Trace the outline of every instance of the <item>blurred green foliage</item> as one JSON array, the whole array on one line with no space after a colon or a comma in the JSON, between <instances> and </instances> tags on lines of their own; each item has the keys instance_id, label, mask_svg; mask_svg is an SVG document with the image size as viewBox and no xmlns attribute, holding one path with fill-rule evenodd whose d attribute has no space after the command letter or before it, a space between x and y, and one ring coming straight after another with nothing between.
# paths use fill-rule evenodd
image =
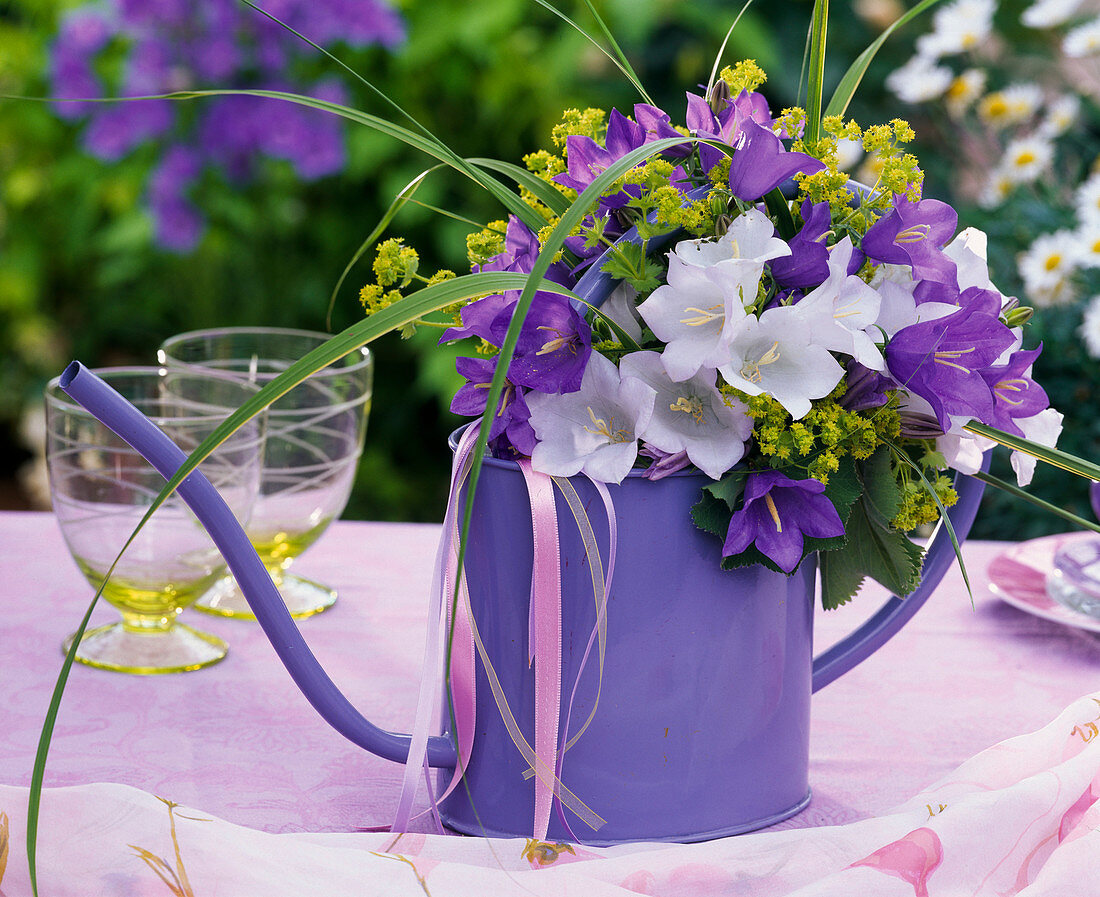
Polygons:
<instances>
[{"instance_id":1,"label":"blurred green foliage","mask_svg":"<svg viewBox=\"0 0 1100 897\"><path fill-rule=\"evenodd\" d=\"M101 163L81 150L79 127L58 120L47 102L0 100L0 359L4 388L0 391L1 469L9 469L21 458L12 435L23 410L39 401L42 385L74 356L91 365L152 361L157 343L175 332L202 327L257 324L329 329L329 296L347 262L401 188L433 162L402 145L360 127L348 130L350 161L343 175L304 186L284 163L266 162L261 177L243 188L208 175L192 196L210 223L199 250L183 258L158 250L141 204L143 184L160 148L149 144L115 164ZM547 144L550 129L567 106L629 107L639 98L606 57L572 27L531 0L409 0L399 5L408 25L409 41L395 52L337 49L333 52L465 156L492 156L518 162L524 153ZM376 343L376 393L364 459L347 517L437 521L442 514L449 461L444 437L459 421L446 410L456 385L451 353L434 348L434 334L423 332L404 342L394 335ZM685 90L704 80L739 5L707 0L608 0L597 5L659 105L682 118ZM811 0L758 5L745 15L727 46L726 61L752 55L771 73L773 106L794 103ZM0 94L47 97L48 43L67 0L9 0L0 3ZM424 267L464 270L466 225L410 203L390 228L420 250ZM481 222L500 217L500 209L461 176L442 170L429 177L415 199ZM350 276L332 308L331 328L343 328L361 316L356 290L367 278L366 261ZM340 75L360 107L381 115L395 114L376 95L318 54L313 72ZM838 64L867 42L847 28L834 50ZM591 30L593 24L580 2L562 8Z\"/></svg>"},{"instance_id":2,"label":"blurred green foliage","mask_svg":"<svg viewBox=\"0 0 1100 897\"><path fill-rule=\"evenodd\" d=\"M81 151L79 127L58 120L47 102L0 100L0 440L0 472L21 460L13 435L22 412L38 402L43 384L75 356L90 365L152 361L157 343L175 332L203 327L262 324L338 330L361 317L356 291L368 278L367 258L351 273L329 313L329 296L342 271L398 192L434 161L363 128L348 127L349 164L341 176L303 185L284 162L266 162L258 179L242 188L208 175L193 195L210 226L197 252L182 258L157 249L142 201L143 184L160 148L149 144L116 164L104 164ZM338 56L464 156L492 156L519 163L524 153L548 145L550 130L567 106L629 107L639 99L624 78L588 40L533 0L406 0L398 5L408 25L409 42L397 51L333 49ZM449 463L445 435L460 422L446 410L457 383L451 352L435 348L436 333L421 331L407 341L392 335L376 343L376 394L359 478L345 517L432 521L442 517ZM708 0L603 0L596 4L657 104L682 121L685 90L706 80L723 37L742 4ZM431 174L399 216L386 236L402 236L421 253L422 270L465 269L465 224L426 207L441 207L480 223L502 216L499 208L460 175L442 169ZM730 40L723 61L754 57L770 76L765 92L775 110L801 101L798 91L811 0L750 6ZM0 94L46 97L49 39L68 0L0 0ZM1096 403L1097 369L1079 350L1047 353L1048 368L1039 374L1057 404L1071 416ZM832 3L826 83L832 85L876 33L845 2ZM849 113L866 125L899 114L881 86L885 73L905 59L912 40L903 33L872 66ZM980 535L1021 538L1052 525L1013 501L994 496ZM949 178L950 141L926 140L922 148L929 177L928 194L951 200ZM320 54L309 73L341 76L359 108L392 117L393 109ZM568 3L561 9L595 33L583 3ZM963 219L992 232L1011 222L976 220L966 208ZM1044 491L1051 476L1041 470L1035 482ZM1085 434L1094 449L1100 421ZM1080 449L1076 435L1067 448Z\"/></svg>"}]
</instances>

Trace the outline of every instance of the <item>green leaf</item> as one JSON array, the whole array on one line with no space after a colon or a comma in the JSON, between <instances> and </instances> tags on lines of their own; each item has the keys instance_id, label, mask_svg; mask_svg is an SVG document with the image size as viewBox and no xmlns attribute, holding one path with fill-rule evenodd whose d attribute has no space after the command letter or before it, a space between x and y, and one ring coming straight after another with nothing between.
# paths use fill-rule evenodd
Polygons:
<instances>
[{"instance_id":1,"label":"green leaf","mask_svg":"<svg viewBox=\"0 0 1100 897\"><path fill-rule=\"evenodd\" d=\"M764 197L766 206L775 221L778 232L784 240L789 240L795 236L796 229L788 201L780 192L779 188L775 188Z\"/></svg>"},{"instance_id":2,"label":"green leaf","mask_svg":"<svg viewBox=\"0 0 1100 897\"><path fill-rule=\"evenodd\" d=\"M726 33L715 57L709 77L704 95L709 101L712 89L716 83L720 64L729 40L741 19L753 1L754 0L746 0L732 23Z\"/></svg>"},{"instance_id":3,"label":"green leaf","mask_svg":"<svg viewBox=\"0 0 1100 897\"><path fill-rule=\"evenodd\" d=\"M441 141L429 134L418 133L377 116L340 104L283 91L237 89L233 90L199 90L125 99L130 100L164 99L183 100L214 96L250 96L271 98L324 111L369 127L383 134L399 140L455 169L468 177L496 198L510 213L515 215L536 233L547 223L538 212L522 200L518 195L465 159L460 157Z\"/></svg>"},{"instance_id":4,"label":"green leaf","mask_svg":"<svg viewBox=\"0 0 1100 897\"><path fill-rule=\"evenodd\" d=\"M718 499L722 500L728 507L732 511L736 509L741 501L749 471L745 470L733 470L714 483L709 484L703 487L703 491Z\"/></svg>"},{"instance_id":5,"label":"green leaf","mask_svg":"<svg viewBox=\"0 0 1100 897\"><path fill-rule=\"evenodd\" d=\"M556 15L576 30L606 56L632 84L642 97L645 102L654 105L652 98L648 95L628 60L616 41L614 37L589 0L584 1L611 45L614 52L610 52L577 23L564 13L545 0L535 0L536 3Z\"/></svg>"},{"instance_id":6,"label":"green leaf","mask_svg":"<svg viewBox=\"0 0 1100 897\"><path fill-rule=\"evenodd\" d=\"M824 113L826 117L835 115L842 116L845 112L872 60L885 42L894 31L914 18L940 0L923 0L901 16L881 33L875 41L857 57L841 79Z\"/></svg>"},{"instance_id":7,"label":"green leaf","mask_svg":"<svg viewBox=\"0 0 1100 897\"><path fill-rule=\"evenodd\" d=\"M864 505L869 518L880 527L889 527L901 509L903 497L891 461L891 451L886 448L880 448L863 465L862 474L864 486Z\"/></svg>"},{"instance_id":8,"label":"green leaf","mask_svg":"<svg viewBox=\"0 0 1100 897\"><path fill-rule=\"evenodd\" d=\"M331 317L339 292L353 268L387 228L397 214L412 197L428 175L443 166L434 166L417 175L395 197L377 225L362 242L343 270L330 295L326 322L331 326Z\"/></svg>"},{"instance_id":9,"label":"green leaf","mask_svg":"<svg viewBox=\"0 0 1100 897\"><path fill-rule=\"evenodd\" d=\"M809 68L807 82L807 114L805 134L806 143L812 149L816 147L821 135L824 62L827 39L828 7L828 0L815 0L812 17L810 39Z\"/></svg>"},{"instance_id":10,"label":"green leaf","mask_svg":"<svg viewBox=\"0 0 1100 897\"><path fill-rule=\"evenodd\" d=\"M1039 498L1012 484L984 472L977 472L974 477L1017 498L1024 500L1045 511L1052 513L1081 528L1095 532L1100 533L1100 525L1094 522L1073 514L1065 509Z\"/></svg>"},{"instance_id":11,"label":"green leaf","mask_svg":"<svg viewBox=\"0 0 1100 897\"><path fill-rule=\"evenodd\" d=\"M724 541L732 514L732 510L725 501L712 495L709 491L709 487L704 487L700 492L700 500L691 508L691 515L696 527Z\"/></svg>"},{"instance_id":12,"label":"green leaf","mask_svg":"<svg viewBox=\"0 0 1100 897\"><path fill-rule=\"evenodd\" d=\"M833 609L849 601L858 589L865 577L869 576L898 596L907 595L919 584L923 551L902 533L879 525L870 518L864 500L854 505L846 527L848 540L842 549L822 555L822 600L825 610Z\"/></svg>"},{"instance_id":13,"label":"green leaf","mask_svg":"<svg viewBox=\"0 0 1100 897\"><path fill-rule=\"evenodd\" d=\"M569 199L546 181L526 169L516 165L498 160L486 158L469 158L468 161L473 165L505 175L511 178L520 186L527 190L550 209L555 215L559 215L569 207Z\"/></svg>"},{"instance_id":14,"label":"green leaf","mask_svg":"<svg viewBox=\"0 0 1100 897\"><path fill-rule=\"evenodd\" d=\"M534 285L529 275L506 272L484 272L463 276L429 286L353 325L299 359L232 414L195 448L177 472L164 486L108 570L107 580L127 548L152 515L190 472L215 448L240 426L310 375L360 347L435 310L473 296L521 289L526 285ZM98 590L90 604L60 671L43 724L34 761L28 799L27 852L33 889L36 894L36 852L37 830L46 762L59 707L78 644L99 597ZM539 289L571 295L565 288L548 281L539 283Z\"/></svg>"}]
</instances>

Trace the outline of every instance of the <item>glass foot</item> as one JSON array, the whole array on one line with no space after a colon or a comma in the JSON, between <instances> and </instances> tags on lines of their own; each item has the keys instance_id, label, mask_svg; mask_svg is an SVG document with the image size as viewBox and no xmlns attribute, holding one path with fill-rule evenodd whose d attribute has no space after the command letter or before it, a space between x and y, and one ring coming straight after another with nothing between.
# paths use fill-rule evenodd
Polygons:
<instances>
[{"instance_id":1,"label":"glass foot","mask_svg":"<svg viewBox=\"0 0 1100 897\"><path fill-rule=\"evenodd\" d=\"M277 584L278 590L293 618L300 619L310 617L327 609L335 603L337 595L335 590L314 581L293 574L285 573ZM211 614L246 620L256 620L255 616L232 577L223 577L193 605L194 609Z\"/></svg>"},{"instance_id":2,"label":"glass foot","mask_svg":"<svg viewBox=\"0 0 1100 897\"><path fill-rule=\"evenodd\" d=\"M75 656L77 662L102 669L135 674L161 674L191 671L217 663L226 656L228 645L223 639L177 622L165 631L138 632L124 628L122 623L114 623L86 631ZM72 635L61 646L66 653L72 645Z\"/></svg>"}]
</instances>

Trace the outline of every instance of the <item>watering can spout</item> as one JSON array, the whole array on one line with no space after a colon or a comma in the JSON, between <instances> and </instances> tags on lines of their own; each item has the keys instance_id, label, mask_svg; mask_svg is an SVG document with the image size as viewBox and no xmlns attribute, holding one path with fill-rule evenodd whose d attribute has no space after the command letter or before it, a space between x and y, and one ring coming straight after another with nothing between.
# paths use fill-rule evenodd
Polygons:
<instances>
[{"instance_id":1,"label":"watering can spout","mask_svg":"<svg viewBox=\"0 0 1100 897\"><path fill-rule=\"evenodd\" d=\"M231 511L208 480L196 469L183 480L177 491L205 527L226 560L259 623L291 677L322 718L353 743L384 758L398 762L407 761L412 736L385 731L369 722L350 704L318 662L301 635L269 575ZM183 465L187 455L136 408L80 362L73 361L60 377L61 388L85 409L134 448L167 480ZM431 736L428 741L427 758L430 767L454 768L458 759L453 742L444 736Z\"/></svg>"}]
</instances>

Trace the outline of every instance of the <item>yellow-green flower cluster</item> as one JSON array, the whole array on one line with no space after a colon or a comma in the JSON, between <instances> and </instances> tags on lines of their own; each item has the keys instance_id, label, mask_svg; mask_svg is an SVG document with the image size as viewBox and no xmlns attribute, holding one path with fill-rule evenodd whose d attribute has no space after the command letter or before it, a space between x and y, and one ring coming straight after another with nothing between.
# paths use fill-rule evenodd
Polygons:
<instances>
[{"instance_id":1,"label":"yellow-green flower cluster","mask_svg":"<svg viewBox=\"0 0 1100 897\"><path fill-rule=\"evenodd\" d=\"M873 188L879 192L882 204L888 205L893 194L904 194L911 200L920 200L924 175L915 156L904 151L904 145L912 141L915 135L911 126L903 120L895 119L888 124L874 125L865 129L862 142L864 151L875 158L881 166L879 181Z\"/></svg>"},{"instance_id":2,"label":"yellow-green flower cluster","mask_svg":"<svg viewBox=\"0 0 1100 897\"><path fill-rule=\"evenodd\" d=\"M504 251L507 221L501 220L491 221L484 229L467 234L467 256L472 267L483 264Z\"/></svg>"},{"instance_id":3,"label":"yellow-green flower cluster","mask_svg":"<svg viewBox=\"0 0 1100 897\"><path fill-rule=\"evenodd\" d=\"M849 455L858 461L869 458L884 441L896 437L900 429L900 419L892 403L880 408L863 411L849 411L838 403L846 388L843 381L830 396L818 401L803 418L792 422L789 413L775 400L765 395L753 396L737 395L746 403L750 415L754 420L754 437L760 452L776 468L793 466L806 470L808 475L827 484L830 474L838 469L840 459Z\"/></svg>"},{"instance_id":4,"label":"yellow-green flower cluster","mask_svg":"<svg viewBox=\"0 0 1100 897\"><path fill-rule=\"evenodd\" d=\"M565 147L568 136L586 136L602 144L606 131L606 125L607 114L604 109L588 108L582 111L574 108L564 110L561 122L552 128L551 137L556 146Z\"/></svg>"},{"instance_id":5,"label":"yellow-green flower cluster","mask_svg":"<svg viewBox=\"0 0 1100 897\"><path fill-rule=\"evenodd\" d=\"M766 82L767 78L766 74L757 64L754 60L743 60L738 62L732 67L726 66L719 74L729 87L731 96L735 97L742 91L752 92Z\"/></svg>"},{"instance_id":6,"label":"yellow-green flower cluster","mask_svg":"<svg viewBox=\"0 0 1100 897\"><path fill-rule=\"evenodd\" d=\"M860 140L863 131L856 122L843 120L842 116L827 116L822 123L822 136L814 147L807 147L802 139L794 141L792 149L804 152L810 152L827 166L824 170L812 174L799 176L798 182L803 196L808 197L813 203L828 202L834 219L842 217L850 205L851 195L847 188L849 174L839 169L838 143L841 139Z\"/></svg>"},{"instance_id":7,"label":"yellow-green flower cluster","mask_svg":"<svg viewBox=\"0 0 1100 897\"><path fill-rule=\"evenodd\" d=\"M399 238L391 238L379 245L373 265L373 269L378 285L383 287L397 285L402 288L408 285L416 275L419 263L419 256L415 249L404 245L403 240Z\"/></svg>"},{"instance_id":8,"label":"yellow-green flower cluster","mask_svg":"<svg viewBox=\"0 0 1100 897\"><path fill-rule=\"evenodd\" d=\"M934 523L939 519L939 507L923 483L918 480L906 479L901 483L902 499L900 508L892 523L893 528L903 532L909 532L923 525ZM952 480L941 474L929 479L929 483L933 488L940 503L946 508L953 506L958 501L958 496L952 484Z\"/></svg>"}]
</instances>

